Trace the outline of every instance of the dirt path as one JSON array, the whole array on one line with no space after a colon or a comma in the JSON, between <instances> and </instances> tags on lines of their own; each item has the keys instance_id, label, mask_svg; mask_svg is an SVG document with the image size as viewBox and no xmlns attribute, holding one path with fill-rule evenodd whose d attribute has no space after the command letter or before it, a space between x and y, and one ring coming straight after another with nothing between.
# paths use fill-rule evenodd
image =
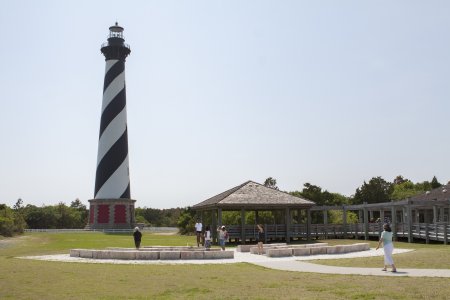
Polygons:
<instances>
[{"instance_id":1,"label":"dirt path","mask_svg":"<svg viewBox=\"0 0 450 300\"><path fill-rule=\"evenodd\" d=\"M17 237L5 238L0 240L0 249L8 248L20 242L21 242L26 239L29 239L29 237L25 236L19 236L21 237Z\"/></svg>"}]
</instances>

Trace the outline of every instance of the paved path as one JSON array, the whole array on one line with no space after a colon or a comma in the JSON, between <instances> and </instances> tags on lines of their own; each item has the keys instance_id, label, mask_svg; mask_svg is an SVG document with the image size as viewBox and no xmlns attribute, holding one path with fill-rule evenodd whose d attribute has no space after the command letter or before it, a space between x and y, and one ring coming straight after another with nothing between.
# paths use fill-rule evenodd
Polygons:
<instances>
[{"instance_id":1,"label":"paved path","mask_svg":"<svg viewBox=\"0 0 450 300\"><path fill-rule=\"evenodd\" d=\"M271 258L264 255L257 255L248 253L244 253L235 251L235 255L234 259L200 260L175 260L171 261L151 260L127 260L97 259L90 259L75 257L71 257L67 254L19 257L23 259L33 259L51 261L56 261L86 263L132 264L156 264L160 265L175 264L221 264L245 262L268 268L289 271L318 273L329 274L346 274L376 276L391 276L430 277L450 277L450 269L405 269L399 268L397 273L382 271L381 268L365 268L343 267L329 266L306 262L313 260L349 258L379 256L380 258L380 267L383 263L383 250L370 249L366 251L342 254L302 256L294 257ZM395 249L394 254L399 254L412 251L408 249Z\"/></svg>"},{"instance_id":2,"label":"paved path","mask_svg":"<svg viewBox=\"0 0 450 300\"><path fill-rule=\"evenodd\" d=\"M329 266L316 264L302 261L297 261L283 262L267 261L253 264L273 269L289 271L305 272L329 274L343 274L360 275L383 276L393 276L397 277L399 276L422 277L450 277L450 269L398 269L396 273L393 273L389 271L382 271L381 268L366 268L344 267Z\"/></svg>"}]
</instances>

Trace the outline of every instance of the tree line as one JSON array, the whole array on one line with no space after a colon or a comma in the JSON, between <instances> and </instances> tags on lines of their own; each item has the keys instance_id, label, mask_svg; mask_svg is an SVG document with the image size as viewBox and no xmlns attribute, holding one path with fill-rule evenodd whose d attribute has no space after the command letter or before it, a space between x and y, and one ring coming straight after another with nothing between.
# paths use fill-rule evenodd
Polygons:
<instances>
[{"instance_id":1,"label":"tree line","mask_svg":"<svg viewBox=\"0 0 450 300\"><path fill-rule=\"evenodd\" d=\"M431 181L426 181L414 183L410 180L399 175L391 182L387 181L380 176L371 178L368 182L364 181L362 185L356 189L354 195L348 196L323 190L321 187L309 183L305 183L303 189L300 191L287 192L292 195L301 197L312 201L319 205L343 205L350 204L377 203L388 202L392 200L397 201L443 186L437 179L435 175Z\"/></svg>"},{"instance_id":2,"label":"tree line","mask_svg":"<svg viewBox=\"0 0 450 300\"><path fill-rule=\"evenodd\" d=\"M178 219L179 221L180 216L185 209L186 208L179 208L159 209L143 207L144 208L137 207L135 209L136 223L143 223L147 226L166 227L177 227Z\"/></svg>"},{"instance_id":3,"label":"tree line","mask_svg":"<svg viewBox=\"0 0 450 300\"><path fill-rule=\"evenodd\" d=\"M364 181L362 185L356 189L354 195L348 196L322 189L322 187L305 182L302 189L288 192L289 194L310 200L319 205L343 205L369 203L376 203L401 200L442 186L435 176L430 181L426 181L414 183L410 180L399 175L391 182L387 181L380 176L371 178L368 182ZM18 199L15 205L11 208L4 204L0 204L0 235L7 236L23 232L25 228L36 229L71 229L84 228L88 222L89 210L78 198L67 205L62 202L55 205L46 206L24 205L22 199ZM182 234L193 232L196 214L190 207L180 208L159 209L143 207L136 207L135 212L137 223L142 223L147 226L168 227L178 227ZM283 223L283 212L271 211L258 213L258 221L268 224ZM240 224L240 212L223 212L223 224ZM341 222L343 212L331 211L329 215L329 223ZM279 190L276 179L270 177L265 180L264 185ZM252 224L256 222L254 211L246 213L246 224ZM349 212L347 216L347 223L357 222L357 216ZM295 218L294 222L303 222L305 218L304 214ZM313 216L313 222L320 222L320 216ZM204 224L208 222L207 215Z\"/></svg>"},{"instance_id":4,"label":"tree line","mask_svg":"<svg viewBox=\"0 0 450 300\"><path fill-rule=\"evenodd\" d=\"M88 224L89 210L78 198L67 205L63 202L53 205L34 206L30 204L24 205L23 200L19 198L14 206L11 208L4 204L0 204L0 235L7 236L11 236L15 234L23 233L24 229L82 229ZM170 227L176 227L183 208L158 209L148 208L138 208L135 209L136 222L141 223L147 226Z\"/></svg>"},{"instance_id":5,"label":"tree line","mask_svg":"<svg viewBox=\"0 0 450 300\"><path fill-rule=\"evenodd\" d=\"M404 200L409 197L443 186L434 175L431 181L424 181L415 183L399 174L392 182L387 181L380 176L371 178L368 182L364 181L362 185L356 189L354 194L350 196L346 196L338 193L331 192L324 190L319 186L309 183L305 183L303 189L289 192L289 194L307 199L316 203L316 205L334 206L343 205L352 205L363 204L364 202L371 203L379 203ZM338 210L334 211L329 211L329 223L338 223L342 222L342 211ZM358 223L358 216L352 212L347 212L347 223ZM312 223L319 223L323 222L323 214L312 214ZM277 189L275 179L270 177L265 181L264 185Z\"/></svg>"},{"instance_id":6,"label":"tree line","mask_svg":"<svg viewBox=\"0 0 450 300\"><path fill-rule=\"evenodd\" d=\"M71 202L69 207L65 203L61 202L56 205L38 207L34 205L29 204L25 206L22 199L19 198L13 208L10 208L4 204L0 204L0 235L7 236L11 236L14 234L23 232L25 228L34 229L70 229L83 228L87 225L88 210L84 204L78 199Z\"/></svg>"}]
</instances>

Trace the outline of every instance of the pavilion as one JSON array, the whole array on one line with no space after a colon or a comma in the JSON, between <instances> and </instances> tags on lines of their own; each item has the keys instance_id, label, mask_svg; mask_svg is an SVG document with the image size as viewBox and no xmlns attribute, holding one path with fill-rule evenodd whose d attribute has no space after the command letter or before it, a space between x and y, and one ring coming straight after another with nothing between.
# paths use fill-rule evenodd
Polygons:
<instances>
[{"instance_id":1,"label":"pavilion","mask_svg":"<svg viewBox=\"0 0 450 300\"><path fill-rule=\"evenodd\" d=\"M411 242L415 240L437 241L447 244L450 238L450 184L408 198L403 200L380 203L366 203L354 205L324 206L316 206L314 202L268 187L252 181L248 181L197 204L192 207L203 220L208 220L208 225L212 226L213 239L216 239L216 226L226 225L230 238L242 243L255 240L257 233L256 224L261 223L258 217L258 212L270 211L283 217L272 224L263 224L265 228L266 241L282 239L289 243L292 239L347 238L366 239L379 237L381 233L383 222L391 223L394 239L404 238ZM240 224L223 224L221 214L226 211L240 212ZM328 215L330 211L341 211L342 219L340 223L328 223ZM347 223L347 215L351 211L358 216L357 223ZM254 212L255 216L254 224L245 224L247 212ZM313 215L315 220L323 219L323 223L318 222L312 225Z\"/></svg>"},{"instance_id":2,"label":"pavilion","mask_svg":"<svg viewBox=\"0 0 450 300\"><path fill-rule=\"evenodd\" d=\"M223 192L193 206L192 209L204 220L208 215L212 227L213 239L216 239L216 228L222 225L226 225L230 238L243 243L247 241L252 241L256 236L256 224L259 221L258 212L263 211L276 211L283 214L283 224L264 224L265 230L266 240L278 239L282 239L288 242L293 238L310 238L311 219L310 210L315 204L314 202L274 189L252 181L247 182ZM229 211L240 212L240 224L222 224L222 212ZM255 224L245 224L245 220L246 212L255 212ZM303 224L299 223L303 220Z\"/></svg>"}]
</instances>

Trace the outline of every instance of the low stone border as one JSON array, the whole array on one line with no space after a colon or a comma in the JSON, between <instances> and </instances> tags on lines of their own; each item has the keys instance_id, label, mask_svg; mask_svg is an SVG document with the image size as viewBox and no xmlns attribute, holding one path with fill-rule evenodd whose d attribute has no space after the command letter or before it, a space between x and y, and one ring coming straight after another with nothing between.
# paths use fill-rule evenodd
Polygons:
<instances>
[{"instance_id":1,"label":"low stone border","mask_svg":"<svg viewBox=\"0 0 450 300\"><path fill-rule=\"evenodd\" d=\"M263 254L264 254L268 253L266 251L270 249L274 249L289 248L293 249L302 248L314 248L328 246L328 243L315 243L313 244L301 244L295 245L297 244L292 245L282 244L273 244L263 245ZM250 249L250 253L253 254L258 254L258 250L257 246L253 245Z\"/></svg>"},{"instance_id":2,"label":"low stone border","mask_svg":"<svg viewBox=\"0 0 450 300\"><path fill-rule=\"evenodd\" d=\"M131 248L109 248L106 250L84 249L70 249L70 257L77 257L95 259L141 260L191 260L214 259L230 259L234 258L234 251L222 251L217 248L206 250L204 248L184 247L151 246L153 247L145 247L138 250ZM297 245L288 245L284 243L268 244L263 245L263 253L270 257L306 256L324 254L341 254L369 250L370 248L368 243L360 243L348 245L342 245L330 246L326 243L305 244ZM239 252L249 252L252 254L258 254L258 247L254 245L239 245L236 250Z\"/></svg>"},{"instance_id":3,"label":"low stone border","mask_svg":"<svg viewBox=\"0 0 450 300\"><path fill-rule=\"evenodd\" d=\"M145 246L147 247L142 247L138 250L134 248L130 248L110 247L105 248L110 251L135 251L133 250L140 251L185 251L194 252L213 251L221 251L221 249L219 248L211 248L207 250L203 247L190 247L182 246L178 247L174 246L170 247L160 246Z\"/></svg>"},{"instance_id":4,"label":"low stone border","mask_svg":"<svg viewBox=\"0 0 450 300\"><path fill-rule=\"evenodd\" d=\"M239 245L236 247L236 251L239 252L250 252L250 249L253 247L257 247L257 245L253 244L247 244L245 245ZM263 244L263 247L268 247L283 246L287 246L287 244L285 243L276 243L272 244Z\"/></svg>"},{"instance_id":5,"label":"low stone border","mask_svg":"<svg viewBox=\"0 0 450 300\"><path fill-rule=\"evenodd\" d=\"M321 246L309 247L305 245L307 247L278 247L268 248L266 252L268 257L276 257L299 256L317 255L324 254L340 254L370 250L369 243L356 243L358 244L347 245L325 246ZM251 247L251 252L253 249Z\"/></svg>"},{"instance_id":6,"label":"low stone border","mask_svg":"<svg viewBox=\"0 0 450 300\"><path fill-rule=\"evenodd\" d=\"M188 260L211 259L234 259L234 251L220 251L220 249L211 251L212 250L190 250L173 248L171 247L172 250L168 250L163 248L159 249L130 250L126 249L110 249L106 250L84 249L70 249L70 257L77 257L95 259L107 259L130 260Z\"/></svg>"}]
</instances>

